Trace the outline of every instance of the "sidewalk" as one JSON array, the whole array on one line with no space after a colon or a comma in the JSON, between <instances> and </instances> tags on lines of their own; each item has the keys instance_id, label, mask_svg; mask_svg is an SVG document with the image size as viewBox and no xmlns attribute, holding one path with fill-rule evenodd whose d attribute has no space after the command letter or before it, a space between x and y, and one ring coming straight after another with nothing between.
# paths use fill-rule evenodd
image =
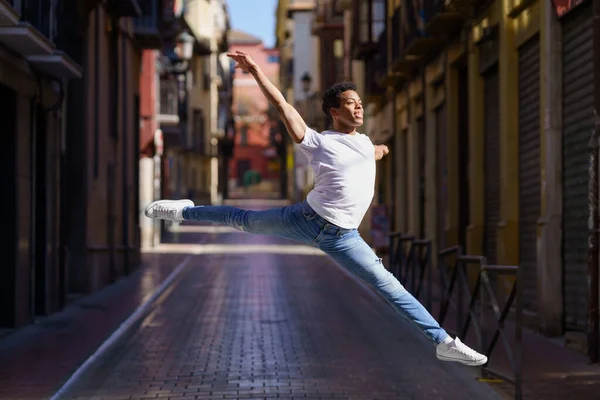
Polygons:
<instances>
[{"instance_id":1,"label":"sidewalk","mask_svg":"<svg viewBox=\"0 0 600 400\"><path fill-rule=\"evenodd\" d=\"M549 338L523 327L522 346L523 399L530 400L600 399L600 366L596 364L591 364L586 356L575 352L564 346L564 338ZM491 355L488 367L509 377L514 377L509 359L501 340L499 339ZM509 382L489 382L491 386L506 399L514 399L514 386ZM457 315L452 308L449 308L443 327L450 331L456 332L456 321ZM510 320L505 322L504 332L513 347L514 325ZM433 315L437 320L439 313L439 292L437 297L433 294ZM464 339L476 346L477 340L472 323L468 335ZM490 317L494 313L490 309L485 311ZM487 341L494 332L487 332Z\"/></svg>"},{"instance_id":2,"label":"sidewalk","mask_svg":"<svg viewBox=\"0 0 600 400\"><path fill-rule=\"evenodd\" d=\"M71 375L137 307L145 301L180 262L184 259L185 255L177 254L163 255L159 254L143 255L143 266L133 274L98 292L75 301L61 312L40 320L36 323L16 331L0 340L0 399L13 400L26 399L37 400L50 397Z\"/></svg>"}]
</instances>

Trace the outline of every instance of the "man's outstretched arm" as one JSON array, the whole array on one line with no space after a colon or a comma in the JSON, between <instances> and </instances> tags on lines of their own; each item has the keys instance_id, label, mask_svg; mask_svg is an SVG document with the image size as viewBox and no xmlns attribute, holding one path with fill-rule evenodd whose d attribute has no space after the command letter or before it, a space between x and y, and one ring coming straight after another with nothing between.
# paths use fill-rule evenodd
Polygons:
<instances>
[{"instance_id":1,"label":"man's outstretched arm","mask_svg":"<svg viewBox=\"0 0 600 400\"><path fill-rule=\"evenodd\" d=\"M302 143L307 125L295 108L287 102L282 94L270 81L250 56L237 50L235 53L228 53L227 55L238 63L235 67L243 70L251 74L258 84L261 90L272 106L274 106L285 125L292 139L296 143Z\"/></svg>"}]
</instances>

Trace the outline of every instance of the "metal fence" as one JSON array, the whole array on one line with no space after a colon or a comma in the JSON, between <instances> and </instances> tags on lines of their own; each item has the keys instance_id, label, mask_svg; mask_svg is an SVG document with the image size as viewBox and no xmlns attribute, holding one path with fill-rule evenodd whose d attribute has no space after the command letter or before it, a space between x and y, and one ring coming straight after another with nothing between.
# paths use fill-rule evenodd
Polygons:
<instances>
[{"instance_id":1,"label":"metal fence","mask_svg":"<svg viewBox=\"0 0 600 400\"><path fill-rule=\"evenodd\" d=\"M472 331L477 339L478 350L488 357L488 363L481 367L481 377L497 377L514 384L514 398L520 400L522 396L522 318L523 310L522 285L518 285L519 271L518 266L498 265L488 265L487 260L484 256L465 255L461 246L453 246L438 252L437 272L433 269L431 250L432 242L427 239L418 239L411 235L395 232L389 235L390 270L411 293L434 315L433 298L438 303L437 320L449 332L464 338ZM499 342L509 362L512 374L508 375L489 367L491 359L496 355ZM503 299L496 289L499 276L507 276L511 286L507 299ZM505 329L505 323L511 311L515 334L511 339ZM452 312L455 317L455 332L447 328L448 323L447 319Z\"/></svg>"}]
</instances>

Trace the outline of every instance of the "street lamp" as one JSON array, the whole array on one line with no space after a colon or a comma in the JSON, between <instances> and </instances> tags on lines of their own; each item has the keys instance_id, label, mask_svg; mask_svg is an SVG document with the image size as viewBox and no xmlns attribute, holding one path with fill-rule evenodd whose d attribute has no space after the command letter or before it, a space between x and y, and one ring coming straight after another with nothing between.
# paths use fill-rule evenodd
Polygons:
<instances>
[{"instance_id":1,"label":"street lamp","mask_svg":"<svg viewBox=\"0 0 600 400\"><path fill-rule=\"evenodd\" d=\"M195 38L187 32L185 31L178 36L177 41L178 45L180 45L180 58L184 61L188 61L192 59L193 53L193 47L195 42Z\"/></svg>"},{"instance_id":2,"label":"street lamp","mask_svg":"<svg viewBox=\"0 0 600 400\"><path fill-rule=\"evenodd\" d=\"M189 68L189 62L193 56L195 38L187 32L185 30L177 37L176 46L168 51L166 55L170 62L169 72L173 73L176 75L185 74Z\"/></svg>"}]
</instances>

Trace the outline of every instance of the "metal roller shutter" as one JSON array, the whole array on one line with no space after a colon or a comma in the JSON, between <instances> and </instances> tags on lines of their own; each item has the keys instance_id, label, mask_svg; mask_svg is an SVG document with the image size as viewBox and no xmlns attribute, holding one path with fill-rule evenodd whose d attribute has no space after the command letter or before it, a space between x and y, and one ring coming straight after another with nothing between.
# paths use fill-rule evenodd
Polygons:
<instances>
[{"instance_id":1,"label":"metal roller shutter","mask_svg":"<svg viewBox=\"0 0 600 400\"><path fill-rule=\"evenodd\" d=\"M587 323L587 241L588 229L587 225L588 181L588 150L587 145L592 128L593 112L593 46L591 1L564 17L563 24L563 254L565 327L569 330L585 330Z\"/></svg>"},{"instance_id":2,"label":"metal roller shutter","mask_svg":"<svg viewBox=\"0 0 600 400\"><path fill-rule=\"evenodd\" d=\"M484 113L485 119L484 125L485 133L484 143L485 153L484 159L485 179L485 220L484 243L484 254L487 258L489 264L494 264L497 262L496 255L496 246L497 230L500 214L500 183L499 136L500 114L499 83L499 77L497 65L489 70L484 75L484 93L485 109Z\"/></svg>"},{"instance_id":3,"label":"metal roller shutter","mask_svg":"<svg viewBox=\"0 0 600 400\"><path fill-rule=\"evenodd\" d=\"M469 203L469 129L468 118L469 120L468 104L468 68L465 66L458 69L459 83L458 110L459 120L458 147L459 161L458 165L459 187L459 193L458 225L459 235L458 244L466 250L466 234L469 223L469 214L470 210Z\"/></svg>"},{"instance_id":4,"label":"metal roller shutter","mask_svg":"<svg viewBox=\"0 0 600 400\"><path fill-rule=\"evenodd\" d=\"M540 56L539 37L536 36L520 47L519 52L519 171L519 265L523 270L523 284L524 307L535 313L537 309L537 253L536 249L537 233L537 220L540 215L540 115L539 111L540 77Z\"/></svg>"},{"instance_id":5,"label":"metal roller shutter","mask_svg":"<svg viewBox=\"0 0 600 400\"><path fill-rule=\"evenodd\" d=\"M419 162L418 166L419 170L418 186L419 194L419 210L418 233L418 237L424 238L426 232L425 227L425 220L426 178L426 173L425 169L426 165L426 144L425 121L423 117L420 117L417 121L417 128L418 136L417 141Z\"/></svg>"},{"instance_id":6,"label":"metal roller shutter","mask_svg":"<svg viewBox=\"0 0 600 400\"><path fill-rule=\"evenodd\" d=\"M437 138L436 142L437 152L437 202L437 242L438 250L446 248L444 231L445 227L445 220L447 205L447 141L446 118L446 109L445 104L436 110L435 114L436 120L436 134Z\"/></svg>"}]
</instances>

